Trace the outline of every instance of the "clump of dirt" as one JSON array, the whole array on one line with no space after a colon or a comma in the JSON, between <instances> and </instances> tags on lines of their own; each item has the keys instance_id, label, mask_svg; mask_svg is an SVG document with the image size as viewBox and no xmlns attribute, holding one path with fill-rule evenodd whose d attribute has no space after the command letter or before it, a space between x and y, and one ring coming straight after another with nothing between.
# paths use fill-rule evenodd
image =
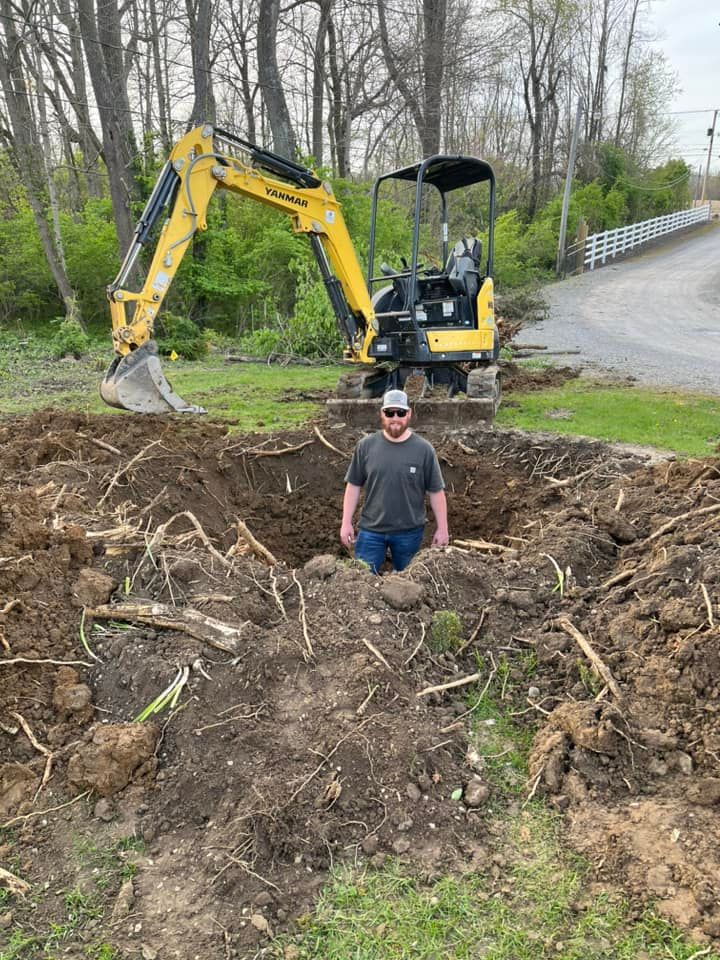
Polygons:
<instances>
[{"instance_id":1,"label":"clump of dirt","mask_svg":"<svg viewBox=\"0 0 720 960\"><path fill-rule=\"evenodd\" d=\"M503 361L501 365L502 377L502 384L504 393L526 392L544 390L560 386L570 380L579 378L580 372L579 367L563 366L528 367L512 361Z\"/></svg>"},{"instance_id":2,"label":"clump of dirt","mask_svg":"<svg viewBox=\"0 0 720 960\"><path fill-rule=\"evenodd\" d=\"M309 909L331 866L344 860L381 863L388 854L409 860L427 874L478 867L488 845L485 814L494 790L468 751L466 687L453 682L506 662L509 682L525 696L522 715L537 731L526 793L545 796L566 814L570 839L594 861L598 878L649 900L700 938L720 937L717 879L720 859L711 823L720 799L720 744L718 630L720 464L655 461L640 451L490 429L433 435L447 481L454 547L422 551L406 573L378 578L359 568L337 544L344 472L358 432L328 427L274 437L228 435L220 423L148 417L83 417L46 411L0 426L0 641L2 648L0 824L12 828L16 868L31 885L76 883L72 844L143 840L134 878L115 873L105 882L103 916L119 949L223 958L229 943L244 957ZM461 646L440 648L433 642L432 621L438 611L454 611L463 625ZM33 924L59 916L61 901L51 892L32 913ZM20 925L30 909L17 900L12 912ZM527 677L528 653L537 662L535 676Z\"/></svg>"}]
</instances>

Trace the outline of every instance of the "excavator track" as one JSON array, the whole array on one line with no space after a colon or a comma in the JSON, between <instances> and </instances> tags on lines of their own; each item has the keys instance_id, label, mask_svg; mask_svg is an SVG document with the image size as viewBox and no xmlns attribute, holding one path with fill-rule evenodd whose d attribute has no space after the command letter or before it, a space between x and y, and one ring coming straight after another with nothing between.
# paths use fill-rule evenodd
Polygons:
<instances>
[{"instance_id":1,"label":"excavator track","mask_svg":"<svg viewBox=\"0 0 720 960\"><path fill-rule=\"evenodd\" d=\"M500 404L501 394L500 372L496 364L473 369L468 375L466 396L458 395L452 398L420 397L411 400L414 425L427 427L441 425L450 427L476 424L480 422L493 420ZM367 378L372 376L372 371L362 371L361 373L344 375L339 386L338 397L327 401L326 408L329 421L372 429L378 426L381 398L384 391L377 380L368 382ZM372 389L374 396L366 395Z\"/></svg>"}]
</instances>

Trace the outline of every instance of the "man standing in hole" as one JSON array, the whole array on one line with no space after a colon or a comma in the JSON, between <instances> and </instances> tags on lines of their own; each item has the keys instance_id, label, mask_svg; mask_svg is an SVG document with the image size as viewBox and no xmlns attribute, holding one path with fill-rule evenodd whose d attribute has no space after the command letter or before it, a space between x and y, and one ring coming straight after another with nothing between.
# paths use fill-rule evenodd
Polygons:
<instances>
[{"instance_id":1,"label":"man standing in hole","mask_svg":"<svg viewBox=\"0 0 720 960\"><path fill-rule=\"evenodd\" d=\"M377 574L385 559L388 546L394 569L399 571L406 568L420 548L426 523L425 498L428 494L436 525L432 543L439 547L448 545L449 540L445 486L436 454L431 444L411 431L409 426L412 415L406 392L400 390L390 390L384 395L381 411L381 429L358 442L345 478L346 484L340 540L348 549L355 545L355 558L368 564L373 573ZM356 539L353 520L363 487L365 498Z\"/></svg>"}]
</instances>

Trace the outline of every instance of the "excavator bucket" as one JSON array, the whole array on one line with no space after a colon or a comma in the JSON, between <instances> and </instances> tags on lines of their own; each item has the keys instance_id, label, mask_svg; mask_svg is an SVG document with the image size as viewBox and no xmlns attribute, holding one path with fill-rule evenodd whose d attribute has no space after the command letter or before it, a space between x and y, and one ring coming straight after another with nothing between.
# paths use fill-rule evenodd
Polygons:
<instances>
[{"instance_id":1,"label":"excavator bucket","mask_svg":"<svg viewBox=\"0 0 720 960\"><path fill-rule=\"evenodd\" d=\"M179 395L175 393L163 373L158 355L157 344L153 339L148 341L125 356L116 358L109 368L100 386L100 393L103 400L111 406L139 413L153 413L158 414L171 412L192 413L206 413L204 408L187 404Z\"/></svg>"}]
</instances>

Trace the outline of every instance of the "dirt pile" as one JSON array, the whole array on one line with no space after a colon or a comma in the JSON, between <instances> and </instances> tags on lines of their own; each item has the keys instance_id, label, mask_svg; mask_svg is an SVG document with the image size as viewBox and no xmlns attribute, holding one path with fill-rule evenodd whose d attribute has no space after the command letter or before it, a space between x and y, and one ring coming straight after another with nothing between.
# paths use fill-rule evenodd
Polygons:
<instances>
[{"instance_id":1,"label":"dirt pile","mask_svg":"<svg viewBox=\"0 0 720 960\"><path fill-rule=\"evenodd\" d=\"M0 427L0 671L0 815L10 831L14 871L33 884L50 883L41 907L49 921L61 912L63 884L92 884L92 873L78 880L73 851L143 840L134 878L112 870L105 881L102 924L129 954L224 958L229 947L246 956L311 906L333 863L406 857L428 874L485 867L490 845L483 814L494 795L480 756L468 751L469 690L477 692L502 668L535 735L527 794L546 796L566 813L573 842L593 859L599 879L622 884L704 938L720 936L716 880L720 859L711 824L720 798L718 639L720 468L714 463L651 463L643 453L491 430L434 436L448 486L453 548L422 552L407 573L378 579L356 566L336 543L344 470L357 434L329 428L273 438L228 436L219 424L134 417L83 417L47 412ZM463 627L458 642L445 645L434 626L443 612L456 612ZM264 563L248 531L280 562ZM15 902L14 923L24 922L23 903Z\"/></svg>"}]
</instances>

